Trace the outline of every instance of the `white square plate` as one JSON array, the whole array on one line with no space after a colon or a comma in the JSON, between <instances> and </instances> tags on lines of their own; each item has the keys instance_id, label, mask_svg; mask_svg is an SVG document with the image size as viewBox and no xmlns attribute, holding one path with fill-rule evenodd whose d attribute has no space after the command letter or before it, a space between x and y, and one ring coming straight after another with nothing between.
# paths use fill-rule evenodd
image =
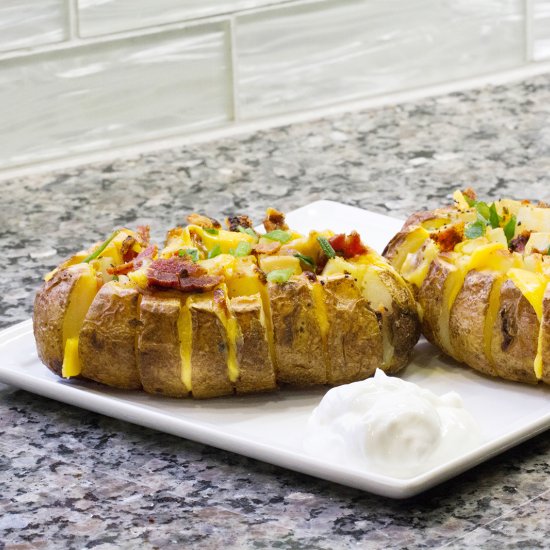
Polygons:
<instances>
[{"instance_id":1,"label":"white square plate","mask_svg":"<svg viewBox=\"0 0 550 550\"><path fill-rule=\"evenodd\" d=\"M405 379L416 383L439 394L454 390L462 396L466 407L478 421L484 438L480 446L414 478L404 479L382 476L363 469L353 469L306 454L302 447L308 417L327 390L322 388L305 391L286 390L270 394L199 401L179 400L152 396L141 392L125 392L82 381L59 379L41 364L37 357L32 331L32 322L28 320L0 332L0 381L41 395L100 413L238 453L284 467L388 497L403 498L417 494L549 428L550 424L550 388L529 386L490 379L440 356L436 349L423 340L417 345L413 362L399 374ZM403 223L399 220L330 201L318 201L290 213L287 218L291 226L302 232L329 227L338 232L357 230L368 244L380 251Z\"/></svg>"}]
</instances>

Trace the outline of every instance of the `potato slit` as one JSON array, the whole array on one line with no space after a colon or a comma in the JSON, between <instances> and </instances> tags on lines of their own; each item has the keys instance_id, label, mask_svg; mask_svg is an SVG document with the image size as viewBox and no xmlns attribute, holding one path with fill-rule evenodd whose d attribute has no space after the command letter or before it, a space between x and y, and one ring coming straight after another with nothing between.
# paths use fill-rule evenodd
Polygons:
<instances>
[{"instance_id":1,"label":"potato slit","mask_svg":"<svg viewBox=\"0 0 550 550\"><path fill-rule=\"evenodd\" d=\"M178 319L178 330L180 341L181 373L181 380L186 389L190 392L192 392L191 358L192 348L192 327L191 316L188 304L190 298L182 304L182 305Z\"/></svg>"},{"instance_id":2,"label":"potato slit","mask_svg":"<svg viewBox=\"0 0 550 550\"><path fill-rule=\"evenodd\" d=\"M316 282L311 285L311 290L315 311L321 334L322 340L322 347L323 361L325 366L326 380L330 380L330 372L331 368L330 357L328 351L327 339L329 328L329 323L326 304L326 296L322 285L320 282Z\"/></svg>"},{"instance_id":3,"label":"potato slit","mask_svg":"<svg viewBox=\"0 0 550 550\"><path fill-rule=\"evenodd\" d=\"M260 289L260 296L263 308L263 319L265 322L267 340L271 362L276 373L278 372L278 365L274 342L274 331L271 308L267 287L266 285L262 285Z\"/></svg>"}]
</instances>

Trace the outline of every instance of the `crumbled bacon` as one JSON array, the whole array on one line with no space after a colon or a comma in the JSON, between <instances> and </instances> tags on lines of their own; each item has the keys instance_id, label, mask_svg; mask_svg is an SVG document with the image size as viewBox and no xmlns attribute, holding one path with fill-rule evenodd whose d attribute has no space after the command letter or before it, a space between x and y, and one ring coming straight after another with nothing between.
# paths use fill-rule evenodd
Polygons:
<instances>
[{"instance_id":1,"label":"crumbled bacon","mask_svg":"<svg viewBox=\"0 0 550 550\"><path fill-rule=\"evenodd\" d=\"M156 254L158 249L157 245L150 245L139 253L135 258L118 266L112 267L107 268L107 272L112 275L125 275L131 271L135 270L140 268L145 260L146 259L153 259Z\"/></svg>"},{"instance_id":2,"label":"crumbled bacon","mask_svg":"<svg viewBox=\"0 0 550 550\"><path fill-rule=\"evenodd\" d=\"M329 239L329 243L337 254L342 256L345 258L351 258L358 255L366 253L368 249L362 244L359 234L355 231L349 234L350 235L340 234L335 235Z\"/></svg>"},{"instance_id":3,"label":"crumbled bacon","mask_svg":"<svg viewBox=\"0 0 550 550\"><path fill-rule=\"evenodd\" d=\"M521 253L524 252L527 243L530 237L531 231L524 231L516 237L510 241L509 246L509 251Z\"/></svg>"},{"instance_id":4,"label":"crumbled bacon","mask_svg":"<svg viewBox=\"0 0 550 550\"><path fill-rule=\"evenodd\" d=\"M317 281L317 277L316 274L310 271L304 271L303 274L310 282L315 282Z\"/></svg>"},{"instance_id":5,"label":"crumbled bacon","mask_svg":"<svg viewBox=\"0 0 550 550\"><path fill-rule=\"evenodd\" d=\"M263 222L264 227L267 233L268 232L278 229L283 230L288 230L288 225L286 224L284 214L273 208L268 208L266 212L266 217Z\"/></svg>"},{"instance_id":6,"label":"crumbled bacon","mask_svg":"<svg viewBox=\"0 0 550 550\"><path fill-rule=\"evenodd\" d=\"M216 220L207 216L196 213L193 213L187 216L187 222L193 225L197 225L203 228L221 229L221 224Z\"/></svg>"},{"instance_id":7,"label":"crumbled bacon","mask_svg":"<svg viewBox=\"0 0 550 550\"><path fill-rule=\"evenodd\" d=\"M206 292L211 290L215 287L222 281L222 277L216 276L209 276L204 268L197 264L185 258L175 257L170 258L155 260L149 267L147 275L149 285L156 287L177 289L186 292Z\"/></svg>"},{"instance_id":8,"label":"crumbled bacon","mask_svg":"<svg viewBox=\"0 0 550 550\"><path fill-rule=\"evenodd\" d=\"M226 218L226 224L229 230L230 231L235 232L239 231L239 226L245 228L252 228L253 224L252 220L246 215L237 215L230 217Z\"/></svg>"},{"instance_id":9,"label":"crumbled bacon","mask_svg":"<svg viewBox=\"0 0 550 550\"><path fill-rule=\"evenodd\" d=\"M464 235L464 223L448 226L441 230L430 234L430 238L437 244L442 252L447 252L452 251L457 244L463 241Z\"/></svg>"},{"instance_id":10,"label":"crumbled bacon","mask_svg":"<svg viewBox=\"0 0 550 550\"><path fill-rule=\"evenodd\" d=\"M270 255L276 253L281 247L281 243L277 241L271 241L269 242L260 242L254 246L254 251L258 254L263 254Z\"/></svg>"},{"instance_id":11,"label":"crumbled bacon","mask_svg":"<svg viewBox=\"0 0 550 550\"><path fill-rule=\"evenodd\" d=\"M124 240L121 245L121 254L124 262L129 262L139 254L134 250L134 245L136 244L136 240L133 236L128 235Z\"/></svg>"}]
</instances>

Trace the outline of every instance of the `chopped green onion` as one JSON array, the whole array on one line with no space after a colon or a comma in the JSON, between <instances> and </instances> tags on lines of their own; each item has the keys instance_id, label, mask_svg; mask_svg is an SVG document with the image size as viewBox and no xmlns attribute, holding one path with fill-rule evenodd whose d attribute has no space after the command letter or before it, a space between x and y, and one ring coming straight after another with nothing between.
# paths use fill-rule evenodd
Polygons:
<instances>
[{"instance_id":1,"label":"chopped green onion","mask_svg":"<svg viewBox=\"0 0 550 550\"><path fill-rule=\"evenodd\" d=\"M336 254L333 248L330 244L327 238L322 236L318 236L317 239L321 248L327 257L331 258L335 258Z\"/></svg>"},{"instance_id":2,"label":"chopped green onion","mask_svg":"<svg viewBox=\"0 0 550 550\"><path fill-rule=\"evenodd\" d=\"M494 203L492 203L489 208L489 221L491 225L492 228L496 228L500 227L501 218L500 217L497 211L496 207Z\"/></svg>"},{"instance_id":3,"label":"chopped green onion","mask_svg":"<svg viewBox=\"0 0 550 550\"><path fill-rule=\"evenodd\" d=\"M464 234L467 239L474 239L483 236L485 232L486 226L480 219L467 225L465 229Z\"/></svg>"},{"instance_id":4,"label":"chopped green onion","mask_svg":"<svg viewBox=\"0 0 550 550\"><path fill-rule=\"evenodd\" d=\"M242 257L246 256L250 254L252 248L250 244L251 243L249 243L245 241L240 241L242 242L239 242L236 248L232 254L236 257Z\"/></svg>"},{"instance_id":5,"label":"chopped green onion","mask_svg":"<svg viewBox=\"0 0 550 550\"><path fill-rule=\"evenodd\" d=\"M508 243L513 239L515 233L516 227L516 216L512 215L510 219L505 225L503 229Z\"/></svg>"},{"instance_id":6,"label":"chopped green onion","mask_svg":"<svg viewBox=\"0 0 550 550\"><path fill-rule=\"evenodd\" d=\"M550 246L549 246L546 252L547 255L550 255Z\"/></svg>"},{"instance_id":7,"label":"chopped green onion","mask_svg":"<svg viewBox=\"0 0 550 550\"><path fill-rule=\"evenodd\" d=\"M475 203L475 208L480 216L483 218L486 223L489 223L490 215L490 209L486 202L480 201Z\"/></svg>"},{"instance_id":8,"label":"chopped green onion","mask_svg":"<svg viewBox=\"0 0 550 550\"><path fill-rule=\"evenodd\" d=\"M219 244L216 244L208 253L207 258L210 259L211 259L221 254L221 248Z\"/></svg>"},{"instance_id":9,"label":"chopped green onion","mask_svg":"<svg viewBox=\"0 0 550 550\"><path fill-rule=\"evenodd\" d=\"M267 280L271 282L282 283L287 282L294 273L294 268L287 268L285 269L277 269L272 271L267 274Z\"/></svg>"},{"instance_id":10,"label":"chopped green onion","mask_svg":"<svg viewBox=\"0 0 550 550\"><path fill-rule=\"evenodd\" d=\"M285 243L291 240L291 236L288 232L278 229L277 229L262 235L262 236L268 239L280 242L284 244Z\"/></svg>"},{"instance_id":11,"label":"chopped green onion","mask_svg":"<svg viewBox=\"0 0 550 550\"><path fill-rule=\"evenodd\" d=\"M97 258L106 248L110 243L117 235L120 231L121 230L115 230L101 246L88 256L84 259L83 258L82 263L88 263L93 260Z\"/></svg>"},{"instance_id":12,"label":"chopped green onion","mask_svg":"<svg viewBox=\"0 0 550 550\"><path fill-rule=\"evenodd\" d=\"M464 194L462 194L463 197L470 207L474 207L476 203L476 200L471 198Z\"/></svg>"},{"instance_id":13,"label":"chopped green onion","mask_svg":"<svg viewBox=\"0 0 550 550\"><path fill-rule=\"evenodd\" d=\"M113 275L113 281L119 281L119 279L118 275L114 274L116 275Z\"/></svg>"},{"instance_id":14,"label":"chopped green onion","mask_svg":"<svg viewBox=\"0 0 550 550\"><path fill-rule=\"evenodd\" d=\"M184 249L180 249L178 252L179 257L188 256L192 259L193 262L197 262L199 259L199 254L197 249L193 248L188 248Z\"/></svg>"},{"instance_id":15,"label":"chopped green onion","mask_svg":"<svg viewBox=\"0 0 550 550\"><path fill-rule=\"evenodd\" d=\"M311 257L309 256L304 255L300 253L296 253L293 255L305 264L313 268L315 268L315 263Z\"/></svg>"},{"instance_id":16,"label":"chopped green onion","mask_svg":"<svg viewBox=\"0 0 550 550\"><path fill-rule=\"evenodd\" d=\"M219 234L219 230L215 228L204 228L204 231L209 234L212 235L217 235Z\"/></svg>"},{"instance_id":17,"label":"chopped green onion","mask_svg":"<svg viewBox=\"0 0 550 550\"><path fill-rule=\"evenodd\" d=\"M246 234L252 237L257 240L258 238L258 234L251 228L246 228L242 226L238 226L238 231L242 233Z\"/></svg>"}]
</instances>

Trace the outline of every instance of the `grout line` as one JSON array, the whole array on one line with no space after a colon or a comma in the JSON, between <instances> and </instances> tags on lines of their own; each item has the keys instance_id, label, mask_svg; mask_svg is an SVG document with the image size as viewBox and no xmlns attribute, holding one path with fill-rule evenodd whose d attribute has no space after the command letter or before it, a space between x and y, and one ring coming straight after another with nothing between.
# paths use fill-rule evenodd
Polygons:
<instances>
[{"instance_id":1,"label":"grout line","mask_svg":"<svg viewBox=\"0 0 550 550\"><path fill-rule=\"evenodd\" d=\"M67 12L67 16L69 33L69 41L73 44L75 43L75 39L78 39L78 35L79 31L78 26L78 11L77 0L66 0L65 3Z\"/></svg>"},{"instance_id":2,"label":"grout line","mask_svg":"<svg viewBox=\"0 0 550 550\"><path fill-rule=\"evenodd\" d=\"M237 122L240 121L240 115L239 84L238 63L236 43L236 20L235 16L231 16L228 22L229 42L229 46L231 74L231 88L232 100L233 120Z\"/></svg>"},{"instance_id":3,"label":"grout line","mask_svg":"<svg viewBox=\"0 0 550 550\"><path fill-rule=\"evenodd\" d=\"M8 179L75 167L94 162L109 162L125 157L133 157L158 151L191 145L216 140L237 137L241 135L270 129L359 111L381 108L443 95L475 89L490 85L504 85L540 75L550 73L550 61L529 64L504 71L466 79L359 99L354 101L338 103L307 110L296 111L255 120L242 120L207 130L184 134L185 129L175 129L161 137L151 138L144 137L133 141L129 140L124 144L112 144L106 149L85 153L75 153L63 156L26 162L23 164L0 167L0 180Z\"/></svg>"},{"instance_id":4,"label":"grout line","mask_svg":"<svg viewBox=\"0 0 550 550\"><path fill-rule=\"evenodd\" d=\"M533 31L534 25L534 9L533 0L524 0L525 2L524 6L525 30L525 58L528 63L533 61L534 55L534 35Z\"/></svg>"}]
</instances>

